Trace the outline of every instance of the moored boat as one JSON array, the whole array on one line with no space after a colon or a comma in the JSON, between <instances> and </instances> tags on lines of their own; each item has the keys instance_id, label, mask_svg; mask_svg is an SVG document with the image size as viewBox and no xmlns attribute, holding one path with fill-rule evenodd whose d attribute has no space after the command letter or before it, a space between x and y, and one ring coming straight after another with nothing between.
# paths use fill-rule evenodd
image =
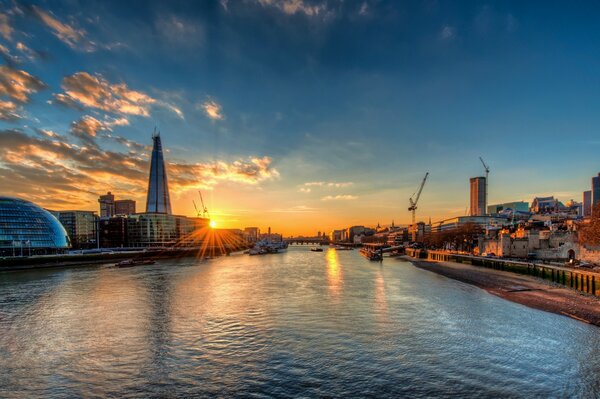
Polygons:
<instances>
[{"instance_id":1,"label":"moored boat","mask_svg":"<svg viewBox=\"0 0 600 399\"><path fill-rule=\"evenodd\" d=\"M128 259L119 262L115 264L115 266L121 268L137 266L144 265L149 265L157 263L153 260L149 259L143 259L139 260L133 259Z\"/></svg>"}]
</instances>

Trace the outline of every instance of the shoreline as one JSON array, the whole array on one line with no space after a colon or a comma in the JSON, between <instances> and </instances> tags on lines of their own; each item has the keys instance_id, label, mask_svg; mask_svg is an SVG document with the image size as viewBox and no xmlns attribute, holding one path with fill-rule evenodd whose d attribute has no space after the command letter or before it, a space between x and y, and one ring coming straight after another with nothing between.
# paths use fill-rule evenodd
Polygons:
<instances>
[{"instance_id":1,"label":"shoreline","mask_svg":"<svg viewBox=\"0 0 600 399\"><path fill-rule=\"evenodd\" d=\"M408 256L402 256L401 259L407 260L417 268L430 271L458 281L476 286L495 296L536 309L569 317L573 319L600 327L600 298L589 295L530 276L465 264L450 262L438 262L412 258Z\"/></svg>"}]
</instances>

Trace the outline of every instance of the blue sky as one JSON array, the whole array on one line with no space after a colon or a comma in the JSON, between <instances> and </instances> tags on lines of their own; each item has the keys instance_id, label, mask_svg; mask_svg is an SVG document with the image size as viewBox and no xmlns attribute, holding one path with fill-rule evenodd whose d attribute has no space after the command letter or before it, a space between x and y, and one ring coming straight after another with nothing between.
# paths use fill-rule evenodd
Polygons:
<instances>
[{"instance_id":1,"label":"blue sky","mask_svg":"<svg viewBox=\"0 0 600 399\"><path fill-rule=\"evenodd\" d=\"M578 199L598 170L599 83L600 5L592 2L496 2L386 1L232 0L196 2L77 2L1 3L0 42L4 59L0 142L7 150L0 157L0 181L4 194L21 196L52 208L97 209L96 195L109 190L138 200L138 209L145 206L147 148L154 125L161 130L167 158L175 213L192 215L196 189L203 189L216 220L226 227L257 225L295 234L352 225L409 221L408 200L427 170L431 173L417 214L425 220L460 215L468 205L468 178L483 173L479 155L491 166L489 201L531 200L534 195L557 195L561 200ZM15 76L21 71L32 77L15 90Z\"/></svg>"}]
</instances>

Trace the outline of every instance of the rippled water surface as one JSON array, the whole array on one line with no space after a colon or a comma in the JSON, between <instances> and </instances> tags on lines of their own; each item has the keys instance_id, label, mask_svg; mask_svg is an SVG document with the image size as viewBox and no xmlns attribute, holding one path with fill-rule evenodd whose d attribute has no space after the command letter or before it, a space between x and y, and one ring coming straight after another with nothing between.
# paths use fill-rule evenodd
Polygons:
<instances>
[{"instance_id":1,"label":"rippled water surface","mask_svg":"<svg viewBox=\"0 0 600 399\"><path fill-rule=\"evenodd\" d=\"M386 259L382 264L369 262L352 251L314 253L305 248L292 248L285 254L262 256L232 256L202 262L191 259L160 262L152 266L122 269L95 267L0 274L0 397L182 397L197 396L316 397L320 396L421 397L435 396L522 397L598 397L600 393L600 329L560 316L538 311L491 296L482 290L416 268L401 260Z\"/></svg>"}]
</instances>

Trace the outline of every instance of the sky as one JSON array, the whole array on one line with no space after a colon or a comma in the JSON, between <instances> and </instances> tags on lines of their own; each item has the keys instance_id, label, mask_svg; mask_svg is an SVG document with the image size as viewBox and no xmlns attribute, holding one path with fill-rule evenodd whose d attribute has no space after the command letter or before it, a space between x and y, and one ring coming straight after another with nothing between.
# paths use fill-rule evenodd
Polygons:
<instances>
[{"instance_id":1,"label":"sky","mask_svg":"<svg viewBox=\"0 0 600 399\"><path fill-rule=\"evenodd\" d=\"M464 215L469 203L469 178L484 174L479 156L490 166L489 203L532 200L535 196L555 195L562 200L579 200L600 168L600 111L600 5L596 2L498 1L252 0L124 2L125 1L0 2L0 194L24 198L50 209L98 210L98 195L111 191L119 199L136 199L139 212L145 209L152 130L159 129L165 153L173 213L194 216L201 189L208 209L220 228L256 226L290 235L309 234L356 225L409 224L409 201L427 171L430 175L418 204L417 217L425 221Z\"/></svg>"}]
</instances>

